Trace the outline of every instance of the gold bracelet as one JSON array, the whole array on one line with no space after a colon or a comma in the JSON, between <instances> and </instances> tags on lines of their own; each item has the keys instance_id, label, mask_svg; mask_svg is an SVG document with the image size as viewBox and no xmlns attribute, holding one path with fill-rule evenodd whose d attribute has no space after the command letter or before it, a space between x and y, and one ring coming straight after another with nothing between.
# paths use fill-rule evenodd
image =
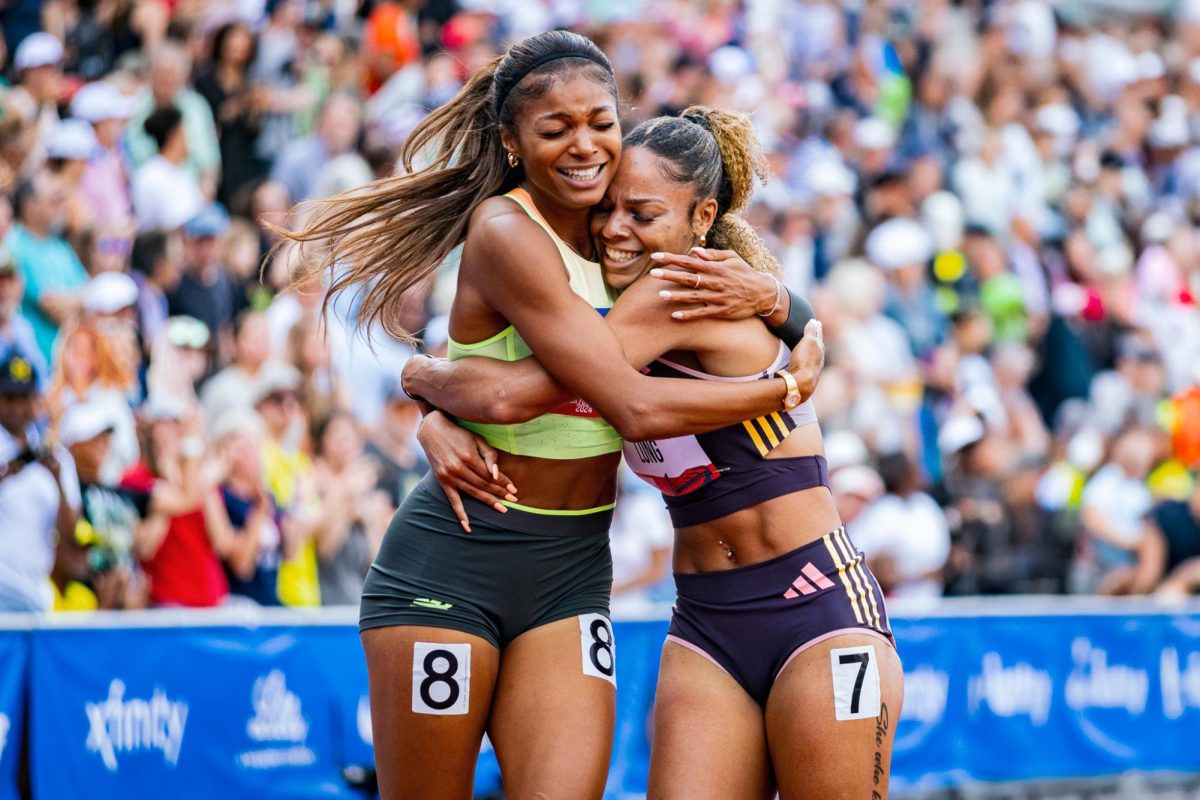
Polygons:
<instances>
[{"instance_id":1,"label":"gold bracelet","mask_svg":"<svg viewBox=\"0 0 1200 800\"><path fill-rule=\"evenodd\" d=\"M771 276L776 284L776 289L774 305L772 307L768 312L758 314L760 317L767 318L773 315L780 305L782 298L782 282L778 277Z\"/></svg>"}]
</instances>

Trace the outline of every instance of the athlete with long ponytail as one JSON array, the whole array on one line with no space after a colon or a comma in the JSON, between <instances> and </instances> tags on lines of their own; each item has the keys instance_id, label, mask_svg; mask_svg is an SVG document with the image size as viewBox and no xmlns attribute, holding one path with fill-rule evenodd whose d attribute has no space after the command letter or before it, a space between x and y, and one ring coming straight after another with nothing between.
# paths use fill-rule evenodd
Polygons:
<instances>
[{"instance_id":1,"label":"athlete with long ponytail","mask_svg":"<svg viewBox=\"0 0 1200 800\"><path fill-rule=\"evenodd\" d=\"M640 440L706 431L793 408L814 385L822 361L819 340L802 341L779 377L740 384L646 377L628 364L619 339L601 318L611 304L589 232L590 211L603 197L622 155L615 81L607 57L588 39L562 30L527 38L475 74L455 99L431 115L411 136L401 159L407 172L314 205L305 228L287 234L304 262L332 273L331 294L349 290L361 297L360 322L380 320L392 333L412 338L395 323L401 300L427 282L453 247L463 245L458 286L450 317L451 357L473 355L503 361L537 360L572 397L529 422L478 427L497 454L490 485L505 499L493 506L464 498L467 526L461 527L447 496L431 476L398 509L366 581L359 621L368 665L377 769L384 798L469 798L482 735L487 731L496 749L508 798L600 798L605 783L614 721L615 664L608 612L612 570L607 538L621 439ZM509 479L520 488L520 500L505 492Z\"/></svg>"},{"instance_id":2,"label":"athlete with long ponytail","mask_svg":"<svg viewBox=\"0 0 1200 800\"><path fill-rule=\"evenodd\" d=\"M625 442L624 456L634 471L661 490L676 528L674 563L678 597L664 650L656 698L648 797L658 799L764 800L768 798L886 798L893 736L902 701L902 674L881 592L838 516L829 488L821 432L808 400L789 411L753 417L703 434ZM768 379L790 358L787 347L758 320L678 322L658 299L669 283L648 275L654 252L685 253L698 242L735 251L762 273L778 273L778 265L762 241L738 214L749 201L755 175L765 176L764 162L747 117L696 106L676 118L650 119L627 134L618 173L592 218L592 229L607 284L620 294L607 318L631 363L653 376L685 378L698 388L718 383L744 385ZM406 368L406 384L452 414L469 419L530 418L572 396L532 359L509 365L475 358L449 364L421 358ZM819 325L810 322L809 335L819 337Z\"/></svg>"}]
</instances>

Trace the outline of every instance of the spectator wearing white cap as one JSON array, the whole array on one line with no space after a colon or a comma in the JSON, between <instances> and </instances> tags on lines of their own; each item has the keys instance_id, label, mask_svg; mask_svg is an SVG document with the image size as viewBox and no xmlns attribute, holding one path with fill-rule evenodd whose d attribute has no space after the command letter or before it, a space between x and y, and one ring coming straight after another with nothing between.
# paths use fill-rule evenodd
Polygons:
<instances>
[{"instance_id":1,"label":"spectator wearing white cap","mask_svg":"<svg viewBox=\"0 0 1200 800\"><path fill-rule=\"evenodd\" d=\"M134 165L139 167L154 157L159 148L143 124L157 110L167 107L176 108L180 114L186 142L186 154L184 166L205 190L208 197L212 198L221 165L220 153L215 125L208 103L194 90L187 88L187 82L191 67L190 58L182 46L174 44L162 44L151 54L147 88L143 89L138 98L139 106L137 113L131 118L127 132L127 142Z\"/></svg>"},{"instance_id":2,"label":"spectator wearing white cap","mask_svg":"<svg viewBox=\"0 0 1200 800\"><path fill-rule=\"evenodd\" d=\"M91 568L86 570L86 576L95 590L95 601L99 608L137 608L145 605L145 585L133 557L133 547L142 521L133 497L117 487L112 479L103 475L103 466L108 459L112 437L118 423L104 405L86 402L72 406L64 413L59 424L59 441L71 453L80 483L81 513L75 532L76 543L88 549ZM66 596L66 586L59 584L60 595Z\"/></svg>"},{"instance_id":3,"label":"spectator wearing white cap","mask_svg":"<svg viewBox=\"0 0 1200 800\"><path fill-rule=\"evenodd\" d=\"M869 234L865 244L868 259L886 272L889 278L885 313L900 323L908 335L913 354L919 358L927 358L946 337L947 321L938 306L933 289L928 279L928 266L933 254L932 239L920 224L908 218L893 218L882 223Z\"/></svg>"},{"instance_id":4,"label":"spectator wearing white cap","mask_svg":"<svg viewBox=\"0 0 1200 800\"><path fill-rule=\"evenodd\" d=\"M877 577L886 595L894 597L939 597L942 593L942 570L950 554L950 532L944 515L936 501L921 489L922 480L915 466L905 454L899 452L883 456L879 462L879 474L885 492L855 519L854 540L864 552L870 569ZM856 475L862 485L851 485L850 490L870 492L876 489L867 475Z\"/></svg>"},{"instance_id":5,"label":"spectator wearing white cap","mask_svg":"<svg viewBox=\"0 0 1200 800\"><path fill-rule=\"evenodd\" d=\"M319 500L313 485L313 463L301 445L308 430L298 395L302 377L296 368L284 362L268 362L259 372L255 394L255 407L265 423L266 435L263 447L263 467L267 484L276 503L291 519L287 535L294 538L294 555L280 566L279 600L287 605L320 605L320 593L315 540L319 511Z\"/></svg>"},{"instance_id":6,"label":"spectator wearing white cap","mask_svg":"<svg viewBox=\"0 0 1200 800\"><path fill-rule=\"evenodd\" d=\"M157 154L143 163L135 172L132 182L132 205L138 221L138 230L144 232L154 230L174 231L200 212L205 204L205 198L193 173L187 166L189 143L180 111L171 105L154 110L142 123L146 134L153 140L157 148Z\"/></svg>"},{"instance_id":7,"label":"spectator wearing white cap","mask_svg":"<svg viewBox=\"0 0 1200 800\"><path fill-rule=\"evenodd\" d=\"M67 193L67 213L66 217L67 233L73 236L88 228L94 221L92 207L80 190L81 182L90 161L101 151L91 125L83 120L67 119L59 123L50 134L46 142L47 168L61 178Z\"/></svg>"},{"instance_id":8,"label":"spectator wearing white cap","mask_svg":"<svg viewBox=\"0 0 1200 800\"><path fill-rule=\"evenodd\" d=\"M16 49L13 59L13 68L17 76L17 83L8 96L9 102L25 121L34 125L36 131L35 142L25 162L25 175L42 164L45 154L44 143L60 121L57 105L61 98L63 78L62 70L63 48L61 42L49 33L36 32L23 39Z\"/></svg>"},{"instance_id":9,"label":"spectator wearing white cap","mask_svg":"<svg viewBox=\"0 0 1200 800\"><path fill-rule=\"evenodd\" d=\"M78 188L90 208L97 223L127 223L133 216L128 177L120 151L121 140L128 121L135 111L136 99L123 95L113 84L106 81L96 81L80 88L72 99L71 110L73 116L92 125L98 145L97 151L89 163Z\"/></svg>"}]
</instances>

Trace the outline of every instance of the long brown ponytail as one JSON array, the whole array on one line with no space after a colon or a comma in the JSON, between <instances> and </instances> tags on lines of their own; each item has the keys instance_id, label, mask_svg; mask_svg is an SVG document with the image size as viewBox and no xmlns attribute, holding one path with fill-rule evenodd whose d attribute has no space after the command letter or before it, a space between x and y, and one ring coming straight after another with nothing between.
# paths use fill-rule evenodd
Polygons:
<instances>
[{"instance_id":1,"label":"long brown ponytail","mask_svg":"<svg viewBox=\"0 0 1200 800\"><path fill-rule=\"evenodd\" d=\"M603 53L588 38L566 31L552 31L525 39L475 73L452 100L429 115L412 133L401 152L402 172L330 198L303 205L307 220L299 231L282 230L280 246L292 242L298 247L299 280L328 270L332 277L323 308L327 310L331 297L346 289L358 292L358 325L380 323L391 335L414 342L414 336L399 324L396 314L407 291L427 285L448 253L465 239L471 214L482 201L517 186L522 170L509 168L499 135L502 128L514 132L514 118L523 103L548 91L555 77L567 70L582 70L617 93L611 67Z\"/></svg>"}]
</instances>

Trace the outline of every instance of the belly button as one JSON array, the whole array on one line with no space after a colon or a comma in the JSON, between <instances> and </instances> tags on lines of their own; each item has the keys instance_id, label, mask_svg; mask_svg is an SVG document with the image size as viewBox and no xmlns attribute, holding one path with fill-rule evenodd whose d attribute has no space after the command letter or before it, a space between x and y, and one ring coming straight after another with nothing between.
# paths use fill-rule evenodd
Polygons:
<instances>
[{"instance_id":1,"label":"belly button","mask_svg":"<svg viewBox=\"0 0 1200 800\"><path fill-rule=\"evenodd\" d=\"M734 553L730 547L723 539L719 539L718 543L725 551L726 557L732 561L736 562L736 557Z\"/></svg>"}]
</instances>

